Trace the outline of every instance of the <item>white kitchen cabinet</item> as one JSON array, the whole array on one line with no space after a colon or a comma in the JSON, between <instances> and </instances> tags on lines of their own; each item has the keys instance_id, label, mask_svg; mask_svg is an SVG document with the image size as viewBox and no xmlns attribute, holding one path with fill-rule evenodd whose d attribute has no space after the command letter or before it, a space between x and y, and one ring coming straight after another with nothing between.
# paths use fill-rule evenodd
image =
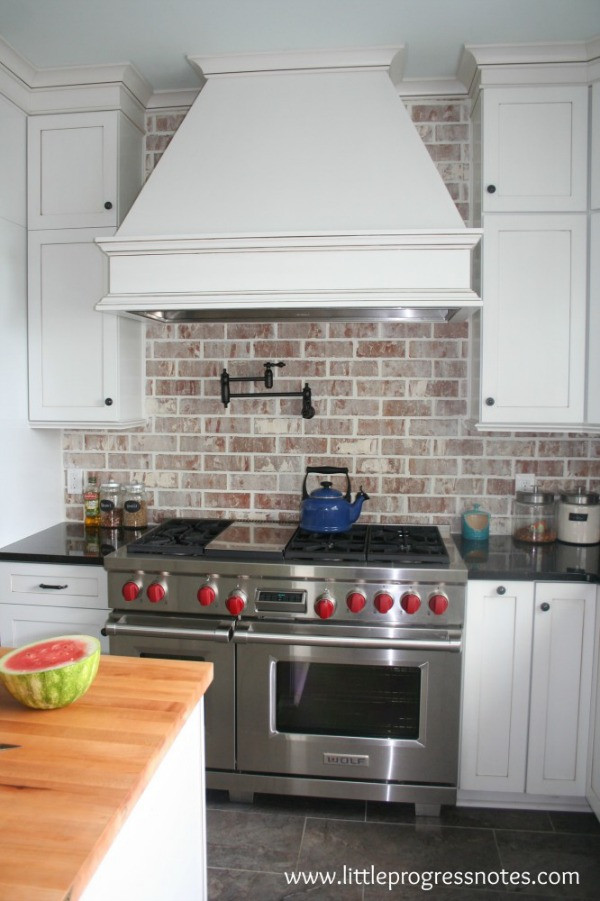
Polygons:
<instances>
[{"instance_id":1,"label":"white kitchen cabinet","mask_svg":"<svg viewBox=\"0 0 600 901\"><path fill-rule=\"evenodd\" d=\"M94 235L113 233L110 229L67 229L29 232L28 336L29 340L29 419L31 425L58 427L127 427L143 424L145 346L143 328L140 323L128 318L97 312L93 307L105 291L107 276L106 260L93 240Z\"/></svg>"},{"instance_id":2,"label":"white kitchen cabinet","mask_svg":"<svg viewBox=\"0 0 600 901\"><path fill-rule=\"evenodd\" d=\"M482 99L483 145L482 187L484 212L586 211L587 207L587 147L588 88L584 85L544 85L531 87L485 88Z\"/></svg>"},{"instance_id":3,"label":"white kitchen cabinet","mask_svg":"<svg viewBox=\"0 0 600 901\"><path fill-rule=\"evenodd\" d=\"M591 133L590 158L592 162L590 169L590 205L592 210L600 210L600 81L592 83L591 90Z\"/></svg>"},{"instance_id":4,"label":"white kitchen cabinet","mask_svg":"<svg viewBox=\"0 0 600 901\"><path fill-rule=\"evenodd\" d=\"M534 582L506 582L470 581L468 586L465 622L460 767L459 785L461 789L508 792L523 792L525 787L529 709L529 689L533 620Z\"/></svg>"},{"instance_id":5,"label":"white kitchen cabinet","mask_svg":"<svg viewBox=\"0 0 600 901\"><path fill-rule=\"evenodd\" d=\"M94 242L95 237L112 236L138 193L142 183L143 134L120 110L101 112L32 116L28 124L28 279L29 421L32 426L79 428L102 427L125 428L144 424L144 394L145 328L142 322L95 311L95 305L108 289L108 261Z\"/></svg>"},{"instance_id":6,"label":"white kitchen cabinet","mask_svg":"<svg viewBox=\"0 0 600 901\"><path fill-rule=\"evenodd\" d=\"M500 214L484 216L485 237L483 255L484 302L481 343L480 423L484 426L497 424L507 427L566 426L585 422L587 298L587 218L585 214Z\"/></svg>"},{"instance_id":7,"label":"white kitchen cabinet","mask_svg":"<svg viewBox=\"0 0 600 901\"><path fill-rule=\"evenodd\" d=\"M588 302L588 252L587 248L589 85L556 83L506 87L483 87L473 108L473 224L483 226L481 290L484 310L473 320L470 367L470 416L483 430L564 432L600 430L600 403L591 389L599 367L593 354L600 316Z\"/></svg>"},{"instance_id":8,"label":"white kitchen cabinet","mask_svg":"<svg viewBox=\"0 0 600 901\"><path fill-rule=\"evenodd\" d=\"M469 582L466 617L461 738L460 790L528 796L585 796L596 587L585 583L509 582Z\"/></svg>"},{"instance_id":9,"label":"white kitchen cabinet","mask_svg":"<svg viewBox=\"0 0 600 901\"><path fill-rule=\"evenodd\" d=\"M104 652L108 652L108 640L99 633L108 616L107 575L102 566L81 566L16 562L1 562L0 567L0 645L14 647L62 634L89 634L99 638Z\"/></svg>"},{"instance_id":10,"label":"white kitchen cabinet","mask_svg":"<svg viewBox=\"0 0 600 901\"><path fill-rule=\"evenodd\" d=\"M586 789L586 799L597 816L600 820L600 617L598 617L595 633L595 645L594 664L592 682L592 702L590 726L590 737L588 753L588 767Z\"/></svg>"},{"instance_id":11,"label":"white kitchen cabinet","mask_svg":"<svg viewBox=\"0 0 600 901\"><path fill-rule=\"evenodd\" d=\"M592 679L596 593L596 585L583 585L575 583L537 583L535 591L529 730L526 791L531 794L572 795L580 797L585 794Z\"/></svg>"},{"instance_id":12,"label":"white kitchen cabinet","mask_svg":"<svg viewBox=\"0 0 600 901\"><path fill-rule=\"evenodd\" d=\"M121 111L113 111L31 116L28 125L28 229L117 227L133 202L142 185L143 134Z\"/></svg>"}]
</instances>

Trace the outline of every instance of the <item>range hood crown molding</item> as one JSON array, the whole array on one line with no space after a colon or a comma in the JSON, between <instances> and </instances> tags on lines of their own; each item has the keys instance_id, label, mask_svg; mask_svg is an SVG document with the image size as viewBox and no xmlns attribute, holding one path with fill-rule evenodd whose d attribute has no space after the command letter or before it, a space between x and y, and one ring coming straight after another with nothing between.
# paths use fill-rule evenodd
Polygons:
<instances>
[{"instance_id":1,"label":"range hood crown molding","mask_svg":"<svg viewBox=\"0 0 600 901\"><path fill-rule=\"evenodd\" d=\"M115 236L96 240L109 259L110 291L96 309L152 316L166 320L330 318L395 319L464 316L482 303L471 285L472 253L482 232L466 228L393 85L403 70L403 49L384 47L367 49L191 58L207 82Z\"/></svg>"},{"instance_id":2,"label":"range hood crown molding","mask_svg":"<svg viewBox=\"0 0 600 901\"><path fill-rule=\"evenodd\" d=\"M386 72L394 85L398 87L403 79L405 63L405 46L377 46L366 48L348 48L333 50L290 51L237 54L229 54L202 56L187 56L188 61L200 76L202 80L221 76L257 73L277 75L286 72L310 71L317 73L330 71L377 70Z\"/></svg>"}]
</instances>

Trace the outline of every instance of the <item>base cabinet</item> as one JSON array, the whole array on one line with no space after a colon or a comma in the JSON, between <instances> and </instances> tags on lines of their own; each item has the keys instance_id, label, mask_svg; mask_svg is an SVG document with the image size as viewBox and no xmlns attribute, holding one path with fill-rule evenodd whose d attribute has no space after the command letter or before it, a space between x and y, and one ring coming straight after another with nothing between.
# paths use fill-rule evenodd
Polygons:
<instances>
[{"instance_id":1,"label":"base cabinet","mask_svg":"<svg viewBox=\"0 0 600 901\"><path fill-rule=\"evenodd\" d=\"M466 619L459 789L469 791L515 793L523 795L569 796L582 798L585 794L596 597L596 586L580 583L510 582L504 583L469 582Z\"/></svg>"},{"instance_id":2,"label":"base cabinet","mask_svg":"<svg viewBox=\"0 0 600 901\"><path fill-rule=\"evenodd\" d=\"M67 566L5 562L0 565L0 646L15 647L60 635L73 634L89 634L99 639L104 653L108 653L108 639L100 634L108 615L107 585L106 572L101 566Z\"/></svg>"},{"instance_id":3,"label":"base cabinet","mask_svg":"<svg viewBox=\"0 0 600 901\"><path fill-rule=\"evenodd\" d=\"M149 784L80 897L82 901L102 901L124 899L128 901L164 901L171 898L203 901L207 898L204 730L203 703L201 699L154 774ZM160 848L160 853L149 854L149 848Z\"/></svg>"},{"instance_id":4,"label":"base cabinet","mask_svg":"<svg viewBox=\"0 0 600 901\"><path fill-rule=\"evenodd\" d=\"M593 687L592 708L592 714L590 724L590 737L588 755L588 772L586 788L586 798L596 816L600 819L600 618L596 625L594 665L592 683Z\"/></svg>"}]
</instances>

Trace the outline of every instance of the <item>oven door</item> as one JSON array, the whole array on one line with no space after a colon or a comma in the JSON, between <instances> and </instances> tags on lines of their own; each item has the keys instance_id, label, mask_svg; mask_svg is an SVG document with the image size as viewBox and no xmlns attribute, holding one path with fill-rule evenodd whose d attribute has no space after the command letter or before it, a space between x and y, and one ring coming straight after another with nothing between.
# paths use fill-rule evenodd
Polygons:
<instances>
[{"instance_id":1,"label":"oven door","mask_svg":"<svg viewBox=\"0 0 600 901\"><path fill-rule=\"evenodd\" d=\"M434 630L304 626L261 622L237 626L233 641L237 644L238 768L243 772L276 773L348 780L457 785L461 652L460 633Z\"/></svg>"},{"instance_id":2,"label":"oven door","mask_svg":"<svg viewBox=\"0 0 600 901\"><path fill-rule=\"evenodd\" d=\"M117 612L112 614L104 629L109 638L109 649L111 654L128 656L205 661L214 664L214 680L205 696L206 768L211 769L233 770L235 766L235 713L234 709L235 673L235 650L231 642L232 628L230 623L202 618L129 613L123 615Z\"/></svg>"}]
</instances>

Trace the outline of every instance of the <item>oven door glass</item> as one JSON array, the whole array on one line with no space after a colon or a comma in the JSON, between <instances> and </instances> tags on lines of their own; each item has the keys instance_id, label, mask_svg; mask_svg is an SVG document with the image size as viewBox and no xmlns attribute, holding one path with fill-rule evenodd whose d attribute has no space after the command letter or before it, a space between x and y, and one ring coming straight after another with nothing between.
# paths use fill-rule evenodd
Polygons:
<instances>
[{"instance_id":1,"label":"oven door glass","mask_svg":"<svg viewBox=\"0 0 600 901\"><path fill-rule=\"evenodd\" d=\"M317 735L358 736L364 738L402 739L418 740L420 732L421 667L415 666L361 665L278 661L276 665L275 727L277 732Z\"/></svg>"}]
</instances>

